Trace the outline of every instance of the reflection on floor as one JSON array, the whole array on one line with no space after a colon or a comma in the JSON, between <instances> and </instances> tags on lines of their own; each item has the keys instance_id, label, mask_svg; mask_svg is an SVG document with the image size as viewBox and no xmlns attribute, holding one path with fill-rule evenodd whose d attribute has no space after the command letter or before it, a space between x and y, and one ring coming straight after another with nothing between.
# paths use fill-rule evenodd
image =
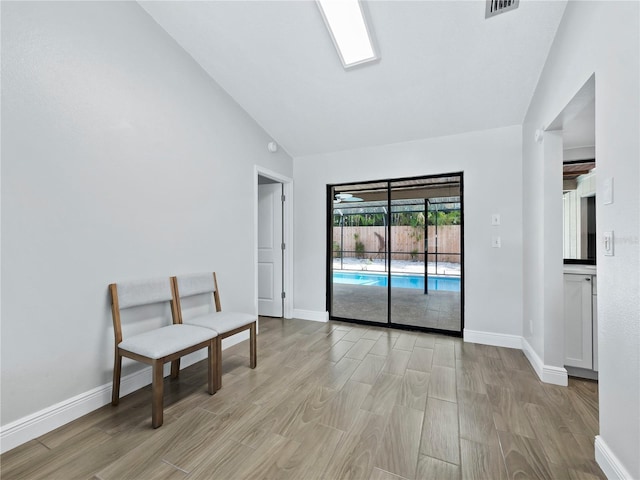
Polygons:
<instances>
[{"instance_id":1,"label":"reflection on floor","mask_svg":"<svg viewBox=\"0 0 640 480\"><path fill-rule=\"evenodd\" d=\"M455 331L461 331L461 297L460 292L432 291L425 295L422 290L407 288L393 288L391 298L391 317L393 323ZM331 313L334 317L387 323L387 287L360 285L341 284L333 283L333 307Z\"/></svg>"}]
</instances>

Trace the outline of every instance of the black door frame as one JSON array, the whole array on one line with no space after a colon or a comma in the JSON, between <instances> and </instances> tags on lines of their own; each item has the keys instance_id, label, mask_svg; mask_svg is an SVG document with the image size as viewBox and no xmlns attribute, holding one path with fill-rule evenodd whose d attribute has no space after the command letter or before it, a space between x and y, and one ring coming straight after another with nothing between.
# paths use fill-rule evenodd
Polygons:
<instances>
[{"instance_id":1,"label":"black door frame","mask_svg":"<svg viewBox=\"0 0 640 480\"><path fill-rule=\"evenodd\" d=\"M464 214L464 171L441 174L415 176L333 184L327 184L326 205L326 233L327 237L326 248L326 307L330 320L335 320L358 324L406 330L413 330L436 333L458 337L463 337L465 318L465 274L464 229L465 225ZM461 264L460 291L461 295L461 316L460 331L456 331L394 323L391 320L391 283L390 279L391 273L391 242L387 242L386 251L387 273L389 277L387 284L387 323L364 320L336 317L331 314L332 308L332 295L333 229L333 188L354 185L361 185L386 183L387 197L387 215L391 215L391 186L392 182L450 177L459 175L460 181L461 238L460 252ZM391 239L391 221L386 221L387 238ZM428 257L425 252L425 270Z\"/></svg>"}]
</instances>

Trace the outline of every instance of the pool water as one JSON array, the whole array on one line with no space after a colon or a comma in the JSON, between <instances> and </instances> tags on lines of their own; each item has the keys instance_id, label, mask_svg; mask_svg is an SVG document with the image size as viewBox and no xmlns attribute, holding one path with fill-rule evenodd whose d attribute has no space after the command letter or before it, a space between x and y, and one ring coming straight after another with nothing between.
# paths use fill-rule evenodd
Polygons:
<instances>
[{"instance_id":1,"label":"pool water","mask_svg":"<svg viewBox=\"0 0 640 480\"><path fill-rule=\"evenodd\" d=\"M333 272L333 283L371 286L379 286L386 287L388 283L388 276L385 274L365 273L359 272ZM460 292L460 277L428 276L428 289L432 290ZM392 288L411 288L424 290L424 275L391 275L391 284Z\"/></svg>"}]
</instances>

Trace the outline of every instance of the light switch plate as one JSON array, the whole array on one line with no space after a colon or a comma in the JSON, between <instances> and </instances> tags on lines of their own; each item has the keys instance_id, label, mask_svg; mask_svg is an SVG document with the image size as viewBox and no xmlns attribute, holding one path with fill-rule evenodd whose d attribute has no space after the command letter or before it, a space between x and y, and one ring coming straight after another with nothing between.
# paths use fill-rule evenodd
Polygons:
<instances>
[{"instance_id":1,"label":"light switch plate","mask_svg":"<svg viewBox=\"0 0 640 480\"><path fill-rule=\"evenodd\" d=\"M614 256L614 240L613 231L603 232L603 250L605 256Z\"/></svg>"},{"instance_id":2,"label":"light switch plate","mask_svg":"<svg viewBox=\"0 0 640 480\"><path fill-rule=\"evenodd\" d=\"M501 237L499 236L492 236L492 248L501 248Z\"/></svg>"},{"instance_id":3,"label":"light switch plate","mask_svg":"<svg viewBox=\"0 0 640 480\"><path fill-rule=\"evenodd\" d=\"M491 225L493 226L497 226L501 224L501 218L500 214L492 214L491 219Z\"/></svg>"}]
</instances>

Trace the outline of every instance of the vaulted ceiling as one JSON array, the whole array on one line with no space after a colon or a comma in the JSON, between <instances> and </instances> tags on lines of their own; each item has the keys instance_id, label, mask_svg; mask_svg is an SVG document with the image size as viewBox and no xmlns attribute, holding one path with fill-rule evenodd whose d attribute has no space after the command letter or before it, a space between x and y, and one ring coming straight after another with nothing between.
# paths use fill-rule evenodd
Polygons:
<instances>
[{"instance_id":1,"label":"vaulted ceiling","mask_svg":"<svg viewBox=\"0 0 640 480\"><path fill-rule=\"evenodd\" d=\"M292 156L297 156L420 139L518 124L522 122L566 5L566 1L521 0L518 9L486 20L484 1L365 1L365 8L380 57L380 61L346 71L342 66L315 1L182 1L140 2L143 8Z\"/></svg>"}]
</instances>

